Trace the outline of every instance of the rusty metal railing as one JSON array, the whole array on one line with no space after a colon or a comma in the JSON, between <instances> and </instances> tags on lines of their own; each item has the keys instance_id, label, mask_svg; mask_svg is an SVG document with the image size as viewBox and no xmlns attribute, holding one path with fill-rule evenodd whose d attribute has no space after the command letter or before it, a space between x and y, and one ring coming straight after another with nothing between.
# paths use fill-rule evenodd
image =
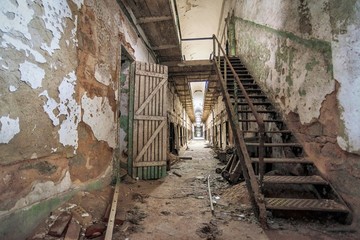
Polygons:
<instances>
[{"instance_id":1,"label":"rusty metal railing","mask_svg":"<svg viewBox=\"0 0 360 240\"><path fill-rule=\"evenodd\" d=\"M227 56L218 39L213 34L213 51L212 56L214 61L215 69L218 75L222 93L225 101L225 105L228 113L232 130L234 134L234 138L236 147L246 183L252 203L257 207L259 220L265 227L266 223L266 213L264 201L261 189L263 184L264 166L264 154L265 150L264 148L265 128L264 121L255 108L240 79ZM232 107L230 97L227 91L227 68L229 67L234 77L235 82L240 89L255 118L256 122L258 126L259 134L259 183L257 180L246 145L242 131L239 126L237 115ZM224 63L224 74L222 74L220 64L223 57Z\"/></svg>"}]
</instances>

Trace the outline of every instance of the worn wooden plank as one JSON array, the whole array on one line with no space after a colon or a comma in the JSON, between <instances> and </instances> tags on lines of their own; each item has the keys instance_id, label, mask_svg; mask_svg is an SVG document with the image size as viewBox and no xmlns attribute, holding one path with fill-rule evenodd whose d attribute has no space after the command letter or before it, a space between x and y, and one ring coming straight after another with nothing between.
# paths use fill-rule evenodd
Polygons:
<instances>
[{"instance_id":1,"label":"worn wooden plank","mask_svg":"<svg viewBox=\"0 0 360 240\"><path fill-rule=\"evenodd\" d=\"M178 45L161 45L159 46L155 46L151 48L155 51L170 49L178 48Z\"/></svg>"},{"instance_id":2,"label":"worn wooden plank","mask_svg":"<svg viewBox=\"0 0 360 240\"><path fill-rule=\"evenodd\" d=\"M137 156L135 160L135 162L139 162L141 158L149 146L155 138L160 132L165 125L166 123L167 122L163 121L154 132L153 134L146 144L141 147L142 150L140 152Z\"/></svg>"},{"instance_id":3,"label":"worn wooden plank","mask_svg":"<svg viewBox=\"0 0 360 240\"><path fill-rule=\"evenodd\" d=\"M143 158L143 154L142 153L139 159L138 157L139 155L142 150L145 143L144 136L144 121L142 120L138 120L138 151L138 155L135 160L135 162L136 162ZM144 91L145 93L144 85L147 78L147 76L144 76L144 75L140 77L139 90L139 109L135 112L135 116L141 112L142 112L142 110L140 111L139 112L140 106L142 106L145 100L145 98ZM146 63L141 63L141 69L144 70L145 70L146 66Z\"/></svg>"},{"instance_id":4,"label":"worn wooden plank","mask_svg":"<svg viewBox=\"0 0 360 240\"><path fill-rule=\"evenodd\" d=\"M156 115L154 110L157 104L155 99L153 97L150 103L151 106L150 107L151 115L154 116ZM150 156L151 154L151 159L154 160L154 157L155 153L157 150L155 146L154 141L149 148ZM153 92L157 85L156 81L157 82L159 78L153 77L151 78L152 88L152 92ZM158 122L151 122L151 131L152 133L156 130ZM156 72L156 65L154 64L151 65L151 70L152 72ZM158 117L157 115L156 117Z\"/></svg>"},{"instance_id":5,"label":"worn wooden plank","mask_svg":"<svg viewBox=\"0 0 360 240\"><path fill-rule=\"evenodd\" d=\"M143 135L144 142L147 142L149 137L151 136L151 133L148 132L149 128L149 121L146 119L143 120L144 124ZM144 89L144 99L147 99L148 95L150 95L149 86L149 79L152 77L146 76L143 77L145 78L143 83ZM143 109L144 116L145 115L149 115L149 110L148 105L147 103ZM149 160L149 156L148 151L146 151L143 156L143 161L147 161ZM150 64L146 63L145 64L145 71L151 72L150 71Z\"/></svg>"},{"instance_id":6,"label":"worn wooden plank","mask_svg":"<svg viewBox=\"0 0 360 240\"><path fill-rule=\"evenodd\" d=\"M163 149L162 156L162 160L166 160L167 156L167 147L169 143L168 144L167 131L168 131L167 127L163 129L163 145L162 143ZM166 102L167 96L167 87L165 84L163 87L163 97L164 101L161 103L163 104L162 109L162 116L166 117L167 101ZM162 70L162 72L165 73L165 68L163 65ZM165 119L164 121L166 121Z\"/></svg>"},{"instance_id":7,"label":"worn wooden plank","mask_svg":"<svg viewBox=\"0 0 360 240\"><path fill-rule=\"evenodd\" d=\"M154 169L154 178L157 179L159 178L159 173L158 169L159 171L159 166L155 166Z\"/></svg>"},{"instance_id":8,"label":"worn wooden plank","mask_svg":"<svg viewBox=\"0 0 360 240\"><path fill-rule=\"evenodd\" d=\"M160 116L143 115L137 115L133 118L136 120L141 120L156 121L162 121L166 120L166 117ZM151 106L153 106L152 104Z\"/></svg>"},{"instance_id":9,"label":"worn wooden plank","mask_svg":"<svg viewBox=\"0 0 360 240\"><path fill-rule=\"evenodd\" d=\"M129 153L127 164L128 175L135 177L133 175L132 167L133 157L133 148L134 142L133 137L134 137L133 133L134 127L134 95L135 91L134 87L135 83L135 65L131 63L130 68L129 91L129 123L128 128L129 126L128 133L128 150L130 154Z\"/></svg>"},{"instance_id":10,"label":"worn wooden plank","mask_svg":"<svg viewBox=\"0 0 360 240\"><path fill-rule=\"evenodd\" d=\"M154 115L155 115L159 116L158 111L158 110L161 106L161 103L159 97L159 93L162 87L159 83L164 80L162 79L155 79L156 86L160 86L160 87L157 91L155 96L154 97L155 102L154 104L155 106L154 111ZM154 146L155 150L153 153L153 157L154 161L160 160L158 157L159 152L160 150L159 139L160 133L154 140ZM154 67L154 71L157 72L159 72L160 65L155 65ZM161 123L157 122L156 125L157 126Z\"/></svg>"},{"instance_id":11,"label":"worn wooden plank","mask_svg":"<svg viewBox=\"0 0 360 240\"><path fill-rule=\"evenodd\" d=\"M147 100L142 101L141 106L137 109L135 114L138 115L141 113L146 106L161 88L167 81L167 80L165 77L155 88L151 93L146 99Z\"/></svg>"},{"instance_id":12,"label":"worn wooden plank","mask_svg":"<svg viewBox=\"0 0 360 240\"><path fill-rule=\"evenodd\" d=\"M163 79L168 77L166 75L154 72L148 72L144 70L137 70L136 74L138 75L145 76L149 76L161 78Z\"/></svg>"},{"instance_id":13,"label":"worn wooden plank","mask_svg":"<svg viewBox=\"0 0 360 240\"><path fill-rule=\"evenodd\" d=\"M120 189L120 183L119 180L116 184L112 201L112 204L109 219L107 225L107 229L105 235L105 240L110 240L112 239L114 224L115 226L115 220L117 205Z\"/></svg>"},{"instance_id":14,"label":"worn wooden plank","mask_svg":"<svg viewBox=\"0 0 360 240\"><path fill-rule=\"evenodd\" d=\"M149 161L145 162L135 162L134 165L135 166L139 168L142 167L157 166L162 166L166 165L166 161Z\"/></svg>"},{"instance_id":15,"label":"worn wooden plank","mask_svg":"<svg viewBox=\"0 0 360 240\"><path fill-rule=\"evenodd\" d=\"M148 180L149 179L148 174L148 167L144 166L146 167L142 167L143 169L143 178L144 180Z\"/></svg>"},{"instance_id":16,"label":"worn wooden plank","mask_svg":"<svg viewBox=\"0 0 360 240\"><path fill-rule=\"evenodd\" d=\"M137 156L138 150L138 141L139 143L138 134L138 123L139 121L134 119L133 124L133 154L132 158L133 162L136 156ZM138 109L139 105L139 88L140 80L141 76L138 75L135 75L135 79L134 84L134 100L133 115L135 119L135 111ZM135 74L137 74L136 73L140 67L140 63L137 62L135 65Z\"/></svg>"},{"instance_id":17,"label":"worn wooden plank","mask_svg":"<svg viewBox=\"0 0 360 240\"><path fill-rule=\"evenodd\" d=\"M139 24L154 23L154 22L167 21L172 20L172 16L154 16L150 17L143 17L138 19L137 22Z\"/></svg>"}]
</instances>

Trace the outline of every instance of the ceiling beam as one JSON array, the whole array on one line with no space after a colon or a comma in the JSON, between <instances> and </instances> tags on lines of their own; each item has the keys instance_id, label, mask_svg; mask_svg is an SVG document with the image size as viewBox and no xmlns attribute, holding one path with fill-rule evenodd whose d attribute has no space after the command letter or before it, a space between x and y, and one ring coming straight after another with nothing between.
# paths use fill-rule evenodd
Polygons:
<instances>
[{"instance_id":1,"label":"ceiling beam","mask_svg":"<svg viewBox=\"0 0 360 240\"><path fill-rule=\"evenodd\" d=\"M160 50L170 49L177 48L180 46L178 45L162 45L153 47L151 48L155 51Z\"/></svg>"},{"instance_id":2,"label":"ceiling beam","mask_svg":"<svg viewBox=\"0 0 360 240\"><path fill-rule=\"evenodd\" d=\"M167 21L172 20L172 17L170 16L155 16L153 17L142 17L137 20L138 25L139 24L152 23L156 22Z\"/></svg>"}]
</instances>

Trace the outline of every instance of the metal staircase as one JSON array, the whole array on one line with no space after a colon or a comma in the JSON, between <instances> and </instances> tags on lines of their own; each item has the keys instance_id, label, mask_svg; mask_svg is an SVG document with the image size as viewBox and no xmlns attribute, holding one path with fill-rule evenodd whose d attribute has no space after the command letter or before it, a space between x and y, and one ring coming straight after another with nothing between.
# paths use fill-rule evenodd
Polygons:
<instances>
[{"instance_id":1,"label":"metal staircase","mask_svg":"<svg viewBox=\"0 0 360 240\"><path fill-rule=\"evenodd\" d=\"M281 116L250 74L239 58L228 58L214 35L214 47L213 58L215 66L233 134L236 147L237 157L231 158L225 173L231 179L238 177L241 171L246 182L254 208L261 223L266 226L266 210L277 211L284 213L304 213L333 214L348 221L351 217L350 210L328 181L322 177L311 161L304 156L302 146L287 127Z\"/></svg>"}]
</instances>

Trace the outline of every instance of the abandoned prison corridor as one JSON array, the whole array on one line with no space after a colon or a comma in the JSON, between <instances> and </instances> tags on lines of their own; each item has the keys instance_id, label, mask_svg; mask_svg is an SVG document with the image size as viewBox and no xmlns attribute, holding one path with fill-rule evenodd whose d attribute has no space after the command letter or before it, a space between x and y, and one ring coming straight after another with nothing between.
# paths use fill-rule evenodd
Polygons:
<instances>
[{"instance_id":1,"label":"abandoned prison corridor","mask_svg":"<svg viewBox=\"0 0 360 240\"><path fill-rule=\"evenodd\" d=\"M264 231L258 223L252 211L244 183L231 186L219 175L215 173L215 169L225 166L215 156L214 150L203 140L191 140L188 145L187 149L181 152L180 157L189 157L180 159L173 165L165 178L158 180L150 180L146 181L133 179L128 176L123 177L120 187L116 219L120 220L114 228L113 239L129 240L164 239L252 239L256 240L267 239L281 240L312 239L359 239L349 233L333 232L327 231L336 229L338 223L330 222L321 222L305 219L288 219L274 218L270 214L268 220L270 229ZM44 239L48 240L61 239L49 236L49 228L60 214L65 211L71 212L74 218L81 224L82 232L80 239L89 239L84 236L85 230L95 225L95 230L102 232L101 236L92 239L104 239L105 222L104 217L107 207L111 202L114 187L109 186L101 190L90 192L79 192L72 199L52 213L46 221L38 227L29 239ZM209 174L214 205L214 216L211 212L207 188L207 178ZM80 209L84 218L75 213Z\"/></svg>"}]
</instances>

